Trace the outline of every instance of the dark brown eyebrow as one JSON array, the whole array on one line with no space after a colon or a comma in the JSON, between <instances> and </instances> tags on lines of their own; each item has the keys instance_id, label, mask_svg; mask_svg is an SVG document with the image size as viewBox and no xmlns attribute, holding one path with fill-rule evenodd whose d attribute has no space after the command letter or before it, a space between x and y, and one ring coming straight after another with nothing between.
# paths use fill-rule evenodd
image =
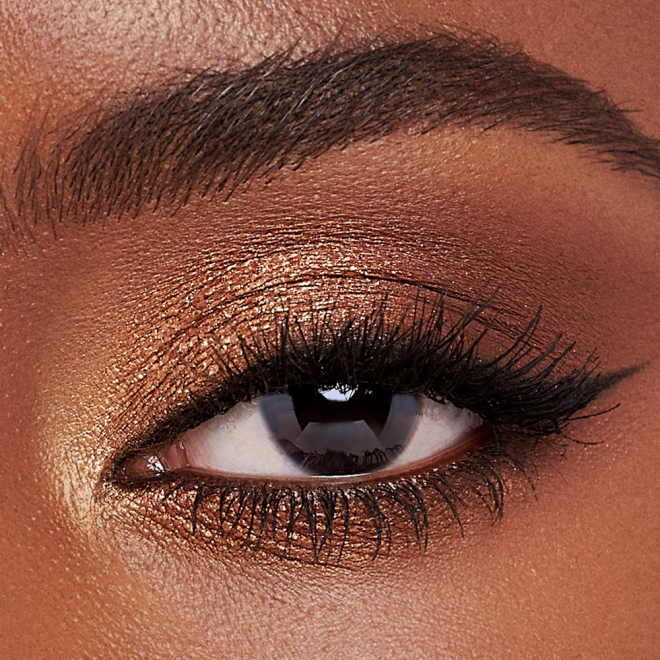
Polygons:
<instances>
[{"instance_id":1,"label":"dark brown eyebrow","mask_svg":"<svg viewBox=\"0 0 660 660\"><path fill-rule=\"evenodd\" d=\"M45 214L51 222L72 218L87 220L109 215L135 214L147 207L185 203L193 195L226 194L255 177L270 177L286 164L295 167L328 151L362 140L373 141L404 128L420 134L445 125L473 125L487 130L498 125L548 134L553 141L584 146L589 154L617 169L660 178L660 154L657 141L648 138L602 91L591 91L586 84L521 52L480 36L437 32L426 38L384 39L344 51L332 46L297 59L289 53L277 54L250 68L185 72L145 89L117 94L95 111L85 110L85 117L71 128L61 128L46 156L40 138L28 140L16 172L15 204L4 201L11 225L34 224Z\"/></svg>"}]
</instances>

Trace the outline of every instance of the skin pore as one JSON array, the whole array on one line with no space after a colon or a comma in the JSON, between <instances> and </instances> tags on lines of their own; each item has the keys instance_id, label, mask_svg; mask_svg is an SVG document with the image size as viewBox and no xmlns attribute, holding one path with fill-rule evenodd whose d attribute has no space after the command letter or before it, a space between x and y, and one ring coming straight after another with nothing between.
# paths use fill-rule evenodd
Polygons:
<instances>
[{"instance_id":1,"label":"skin pore","mask_svg":"<svg viewBox=\"0 0 660 660\"><path fill-rule=\"evenodd\" d=\"M185 206L82 222L48 213L54 200L35 195L41 215L17 214L16 189L29 199L35 166L22 160L36 137L43 163L64 128L107 103L114 90L147 89L180 71L252 66L290 48L294 59L336 40L348 48L397 27L408 34L457 26L491 34L609 94L648 136L660 136L658 13L654 2L483 2L161 3L148 8L136 3L3 3L1 20L2 190L6 198L0 265L1 522L3 651L8 658L397 657L480 658L650 658L657 649L660 576L657 465L660 384L658 376L660 193L658 181L634 171L617 171L587 147L553 143L553 136L501 126L485 132L479 126L448 126L419 135L408 125L375 141L356 141L237 188L231 196L192 197ZM568 435L580 441L544 453L530 470L534 489L516 472L505 473L508 491L502 517L494 525L482 506L465 510L463 536L437 510L427 551L409 547L373 561L321 566L302 556L287 562L232 546L220 551L183 533L178 518L163 519L150 498L129 502L107 484L108 464L122 447L203 383L184 356L204 362L203 341L219 346L276 326L285 311L305 318L311 308L345 310L359 318L387 299L391 313L450 289L453 315L459 314L482 290L496 290L497 325L482 349L492 356L505 350L543 304L542 321L531 348L542 352L559 332L575 345L565 368L581 364L595 348L605 373L640 367L585 412L618 409L569 424Z\"/></svg>"}]
</instances>

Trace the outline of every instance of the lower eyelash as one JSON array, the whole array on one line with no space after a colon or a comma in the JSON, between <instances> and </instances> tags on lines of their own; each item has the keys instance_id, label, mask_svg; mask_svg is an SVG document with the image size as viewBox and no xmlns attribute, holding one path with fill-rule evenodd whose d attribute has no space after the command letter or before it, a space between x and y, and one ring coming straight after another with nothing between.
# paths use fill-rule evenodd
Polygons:
<instances>
[{"instance_id":1,"label":"lower eyelash","mask_svg":"<svg viewBox=\"0 0 660 660\"><path fill-rule=\"evenodd\" d=\"M344 486L328 484L320 486L235 483L225 479L179 473L142 488L121 488L128 509L140 517L142 525L152 521L175 533L164 537L163 542L169 545L174 537L218 556L249 551L274 560L281 559L314 564L339 564L353 566L412 549L422 553L435 540L463 534L463 517L468 511L472 522L476 517L490 523L502 517L507 494L514 483L523 484L533 492L539 459L538 444L559 449L560 442L515 435L504 442L499 441L470 454L462 460L430 470L425 474L400 478L392 481Z\"/></svg>"}]
</instances>

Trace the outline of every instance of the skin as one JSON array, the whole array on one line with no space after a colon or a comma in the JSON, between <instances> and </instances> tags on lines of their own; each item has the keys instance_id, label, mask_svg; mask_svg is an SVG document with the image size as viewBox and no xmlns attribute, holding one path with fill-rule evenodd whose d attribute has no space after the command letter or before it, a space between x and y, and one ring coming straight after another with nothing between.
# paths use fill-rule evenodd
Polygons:
<instances>
[{"instance_id":1,"label":"skin","mask_svg":"<svg viewBox=\"0 0 660 660\"><path fill-rule=\"evenodd\" d=\"M6 658L398 657L473 658L652 658L659 648L660 576L657 457L659 447L660 191L658 182L591 163L579 150L499 128L487 135L469 130L436 132L417 138L404 134L334 152L222 201L194 200L174 216L146 214L128 222L54 228L38 225L20 250L7 249L0 260L0 417L2 646ZM159 415L163 398L131 399L130 388L155 355L155 369L166 374L172 367L152 333L164 311L178 309L183 324L197 303L226 312L228 336L241 324L261 323L278 297L291 309L304 309L312 285L322 284L322 296L352 310L367 310L385 292L404 307L417 285L453 281L457 289L472 295L491 279L501 286L498 303L513 328L542 301L545 312L539 345L559 331L578 342L577 363L595 347L608 371L642 365L640 371L603 396L600 409L621 405L605 415L572 423L569 434L590 446L573 444L538 467L535 492L513 478L504 516L496 525L478 519L460 534L437 538L426 553L404 552L377 561L328 567L270 560L243 552L211 553L181 538L158 537L159 520L136 518L120 497L96 497L103 466L124 437L101 430ZM12 173L28 128L47 106L49 123L88 103L102 89L131 88L179 67L203 68L234 57L248 64L295 43L300 53L326 42L340 31L346 41L377 34L390 26L461 25L522 45L531 55L607 91L649 136L660 135L658 15L656 2L422 2L154 3L73 3L4 2L0 8L0 127L5 191L12 188ZM274 228L294 257L282 257L268 239ZM374 281L352 276L355 269L377 275ZM503 350L507 333L499 333L492 348ZM274 282L269 294L259 287L265 280Z\"/></svg>"}]
</instances>

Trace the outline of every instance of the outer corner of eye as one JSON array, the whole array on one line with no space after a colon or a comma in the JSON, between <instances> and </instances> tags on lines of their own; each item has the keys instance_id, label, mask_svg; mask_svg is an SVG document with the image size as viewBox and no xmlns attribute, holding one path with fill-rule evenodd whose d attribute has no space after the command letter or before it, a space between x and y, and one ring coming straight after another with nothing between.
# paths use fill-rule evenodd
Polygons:
<instances>
[{"instance_id":1,"label":"outer corner of eye","mask_svg":"<svg viewBox=\"0 0 660 660\"><path fill-rule=\"evenodd\" d=\"M148 480L181 472L229 478L269 480L298 480L344 478L394 471L405 471L415 465L449 453L464 442L473 430L483 425L485 421L475 413L413 394L393 393L375 386L337 386L333 388L299 387L287 393L267 395L250 402L237 404L227 413L218 415L187 431L165 446L136 455L124 463L122 475L126 481Z\"/></svg>"}]
</instances>

